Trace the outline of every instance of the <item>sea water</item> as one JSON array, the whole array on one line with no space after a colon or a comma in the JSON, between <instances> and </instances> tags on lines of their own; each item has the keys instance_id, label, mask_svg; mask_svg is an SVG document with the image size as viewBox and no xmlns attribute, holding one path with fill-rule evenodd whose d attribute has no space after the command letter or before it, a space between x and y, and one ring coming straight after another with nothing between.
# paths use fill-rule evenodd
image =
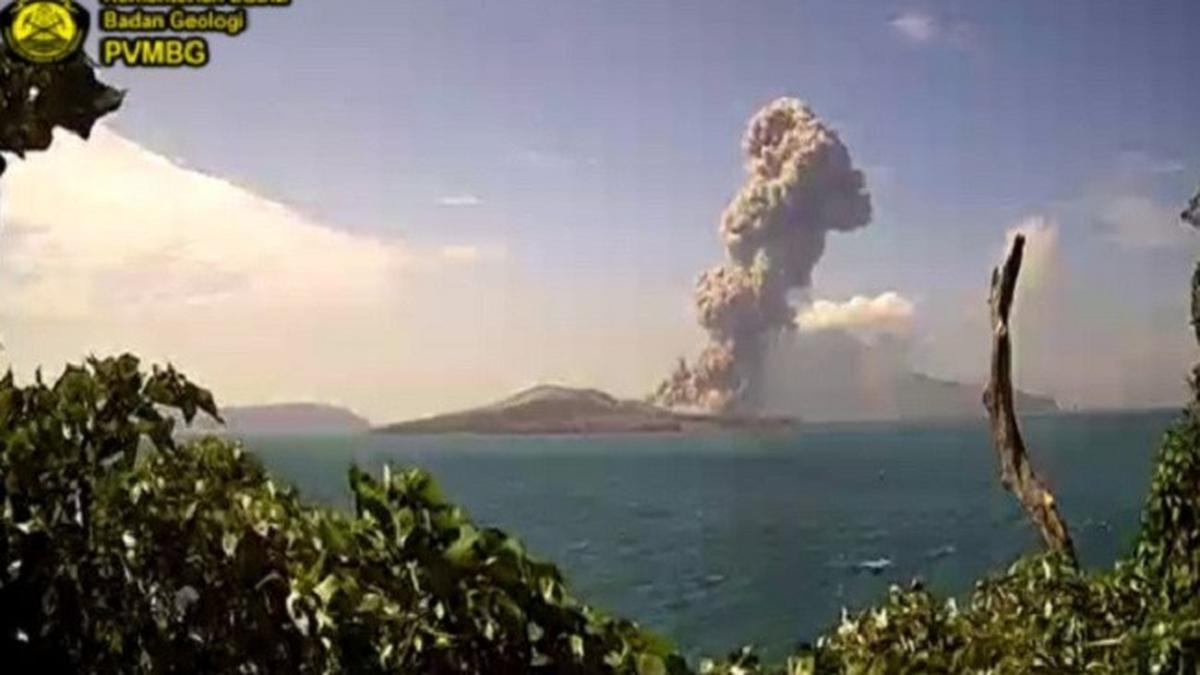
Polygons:
<instances>
[{"instance_id":1,"label":"sea water","mask_svg":"<svg viewBox=\"0 0 1200 675\"><path fill-rule=\"evenodd\" d=\"M822 424L783 434L732 434L560 437L395 436L388 435L247 437L246 444L276 473L312 500L348 508L346 470L351 462L377 470L384 464L425 467L437 478L448 498L464 506L475 520L517 534L532 552L560 564L577 596L608 611L635 620L670 637L689 655L718 654L751 642L773 657L835 625L842 608L862 608L883 597L888 586L919 578L938 592L963 595L981 575L1000 570L1039 543L1013 498L1002 490L984 420L955 422ZM1158 443L1175 411L1031 416L1022 421L1034 463L1056 493L1085 565L1102 569L1130 547Z\"/></svg>"}]
</instances>

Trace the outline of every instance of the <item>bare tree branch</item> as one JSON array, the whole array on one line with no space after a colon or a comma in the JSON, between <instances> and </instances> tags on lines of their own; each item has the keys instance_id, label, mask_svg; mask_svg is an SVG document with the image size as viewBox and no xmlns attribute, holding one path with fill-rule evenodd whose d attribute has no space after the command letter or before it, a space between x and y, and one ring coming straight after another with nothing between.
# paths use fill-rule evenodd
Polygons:
<instances>
[{"instance_id":1,"label":"bare tree branch","mask_svg":"<svg viewBox=\"0 0 1200 675\"><path fill-rule=\"evenodd\" d=\"M1011 350L1009 318L1026 239L1017 234L1002 268L993 269L989 301L993 331L990 378L982 399L989 415L992 440L1000 462L1001 480L1004 486L1016 496L1022 507L1038 529L1047 547L1075 561L1074 547L1065 522L1059 513L1053 495L1034 471L1018 427L1011 376Z\"/></svg>"}]
</instances>

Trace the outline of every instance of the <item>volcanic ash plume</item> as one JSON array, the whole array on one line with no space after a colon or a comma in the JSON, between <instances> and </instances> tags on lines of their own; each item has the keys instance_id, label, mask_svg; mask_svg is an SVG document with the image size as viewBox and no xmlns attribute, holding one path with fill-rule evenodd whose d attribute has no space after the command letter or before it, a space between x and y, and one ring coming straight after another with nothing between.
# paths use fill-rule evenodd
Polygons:
<instances>
[{"instance_id":1,"label":"volcanic ash plume","mask_svg":"<svg viewBox=\"0 0 1200 675\"><path fill-rule=\"evenodd\" d=\"M750 121L742 143L749 178L722 214L719 231L726 250L726 261L699 276L694 297L699 322L709 334L709 344L691 366L683 360L652 396L658 404L673 407L699 407L718 412L753 410L758 406L758 383L767 342L772 335L794 326L794 312L786 296L792 290L810 286L812 270L824 252L826 232L854 230L869 223L872 209L862 173L854 168L847 150L836 133L825 125L806 105L796 99L781 98L761 109Z\"/></svg>"}]
</instances>

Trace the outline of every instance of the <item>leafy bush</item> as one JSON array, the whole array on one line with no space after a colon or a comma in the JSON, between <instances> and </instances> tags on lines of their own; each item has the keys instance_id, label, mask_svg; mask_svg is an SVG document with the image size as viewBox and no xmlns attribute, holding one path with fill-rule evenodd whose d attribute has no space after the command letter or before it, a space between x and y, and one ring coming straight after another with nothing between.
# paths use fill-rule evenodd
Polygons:
<instances>
[{"instance_id":1,"label":"leafy bush","mask_svg":"<svg viewBox=\"0 0 1200 675\"><path fill-rule=\"evenodd\" d=\"M571 597L557 568L525 553L519 542L494 529L478 527L442 498L431 478L419 470L384 473L381 481L351 468L354 515L306 506L292 490L276 484L235 444L211 438L180 445L173 436L176 415L188 422L200 411L218 417L212 396L170 368L143 373L137 359L128 355L68 368L53 385L15 386L11 373L0 380L0 662L5 672L239 673L686 673L687 665L667 642L627 621L610 618ZM778 667L764 667L748 647L700 664L700 672L715 675L846 673L1200 673L1200 365L1191 379L1198 400L1164 438L1135 549L1108 572L1087 575L1066 559L1047 554L1032 555L979 584L962 605L933 596L916 582L906 589L894 587L879 606L844 617L825 635ZM99 118L120 106L123 94L97 81L90 63L82 56L52 67L31 68L16 62L0 49L0 172L5 170L4 152L19 156L48 147L58 126L86 138ZM1200 341L1200 265L1192 284L1193 320ZM1200 192L1182 216L1200 224Z\"/></svg>"},{"instance_id":2,"label":"leafy bush","mask_svg":"<svg viewBox=\"0 0 1200 675\"><path fill-rule=\"evenodd\" d=\"M1104 573L1086 573L1065 557L1047 553L1026 556L1003 573L980 581L964 603L936 598L915 581L909 589L892 588L883 604L852 615L844 614L839 624L781 669L763 669L748 652L734 653L725 662L705 664L709 673L721 674L773 672L871 674L910 673L1200 673L1200 366L1195 367L1190 383L1193 399L1181 420L1168 429L1161 444L1136 544L1130 554ZM1200 268L1198 264L1192 280L1192 322L1200 342ZM1196 214L1195 198L1184 216Z\"/></svg>"},{"instance_id":3,"label":"leafy bush","mask_svg":"<svg viewBox=\"0 0 1200 675\"><path fill-rule=\"evenodd\" d=\"M1073 673L1195 673L1200 665L1200 460L1200 422L1190 414L1166 433L1142 519L1142 529L1134 552L1105 573L1087 574L1065 559L1047 553L1025 557L1002 574L980 582L961 608L954 600L938 600L918 585L906 590L893 588L884 604L843 619L838 626L816 644L815 665L818 672L843 673Z\"/></svg>"},{"instance_id":4,"label":"leafy bush","mask_svg":"<svg viewBox=\"0 0 1200 675\"><path fill-rule=\"evenodd\" d=\"M68 368L53 385L16 386L10 373L0 383L0 659L20 672L38 667L53 672L159 672L686 673L687 665L667 642L627 621L610 618L572 598L557 568L526 553L519 542L494 529L478 527L441 496L432 478L420 470L386 471L378 480L353 467L348 475L356 509L351 514L307 506L234 443L212 437L180 445L174 438L176 416L188 421L201 411L217 416L212 396L170 368L143 373L136 358L127 355ZM1166 433L1145 510L1141 535L1132 554L1105 574L1085 574L1064 558L1035 554L979 584L961 604L936 597L916 583L905 589L894 587L880 605L844 618L814 645L775 668L764 667L749 648L698 665L701 673L1062 673L1197 672L1200 640L1200 419L1192 412Z\"/></svg>"},{"instance_id":5,"label":"leafy bush","mask_svg":"<svg viewBox=\"0 0 1200 675\"><path fill-rule=\"evenodd\" d=\"M379 481L354 468L349 472L356 513L349 515L303 505L292 490L277 485L235 444L212 438L178 446L173 438L173 409L189 421L200 410L217 415L210 395L170 369L141 374L137 358L125 356L69 368L54 385L14 386L11 374L0 382L0 500L4 505L0 524L0 657L23 672L36 666L54 672L178 672L679 673L686 664L664 641L628 622L609 618L571 598L556 567L529 556L517 541L496 530L477 527L441 497L430 476L416 470L385 474Z\"/></svg>"},{"instance_id":6,"label":"leafy bush","mask_svg":"<svg viewBox=\"0 0 1200 675\"><path fill-rule=\"evenodd\" d=\"M526 553L519 542L495 529L478 527L441 496L431 477L419 470L385 471L379 481L354 467L348 475L355 505L353 515L307 506L235 444L212 437L180 445L174 437L176 416L189 422L201 411L218 416L212 396L169 367L144 373L129 355L68 368L53 385L15 386L11 372L0 381L0 656L20 672L37 667L55 672L160 672L685 673L688 666L667 642L627 621L610 618L572 598L557 568ZM1194 408L1165 435L1145 509L1141 534L1131 555L1101 575L1082 572L1067 559L1044 553L1020 560L1004 573L980 582L962 604L937 598L919 585L892 589L881 605L843 618L828 634L778 668L765 668L748 648L699 665L701 673L1145 673L1196 672L1200 661L1200 413Z\"/></svg>"},{"instance_id":7,"label":"leafy bush","mask_svg":"<svg viewBox=\"0 0 1200 675\"><path fill-rule=\"evenodd\" d=\"M82 52L58 64L31 65L12 59L4 45L0 43L0 153L10 153L23 158L27 152L44 150L52 144L54 128L61 127L83 138L88 138L97 120L118 108L123 100L123 93L98 81L91 63ZM7 165L4 157L0 154L0 175Z\"/></svg>"}]
</instances>

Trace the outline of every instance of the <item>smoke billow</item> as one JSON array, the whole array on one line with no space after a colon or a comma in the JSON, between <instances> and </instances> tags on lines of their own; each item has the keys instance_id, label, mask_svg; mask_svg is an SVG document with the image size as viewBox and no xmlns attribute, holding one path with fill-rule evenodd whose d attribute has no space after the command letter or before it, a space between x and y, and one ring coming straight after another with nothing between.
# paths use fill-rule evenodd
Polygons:
<instances>
[{"instance_id":1,"label":"smoke billow","mask_svg":"<svg viewBox=\"0 0 1200 675\"><path fill-rule=\"evenodd\" d=\"M692 365L683 360L652 396L661 405L694 407L723 412L756 409L760 404L760 381L765 350L771 337L795 325L795 313L788 301L789 291L810 287L813 268L824 253L826 232L850 231L867 225L871 217L871 205L862 173L853 167L848 151L835 132L824 124L802 101L783 97L762 108L749 122L742 145L746 160L747 180L722 214L719 231L726 251L726 261L700 275L694 298L700 324L709 333L709 343Z\"/></svg>"}]
</instances>

